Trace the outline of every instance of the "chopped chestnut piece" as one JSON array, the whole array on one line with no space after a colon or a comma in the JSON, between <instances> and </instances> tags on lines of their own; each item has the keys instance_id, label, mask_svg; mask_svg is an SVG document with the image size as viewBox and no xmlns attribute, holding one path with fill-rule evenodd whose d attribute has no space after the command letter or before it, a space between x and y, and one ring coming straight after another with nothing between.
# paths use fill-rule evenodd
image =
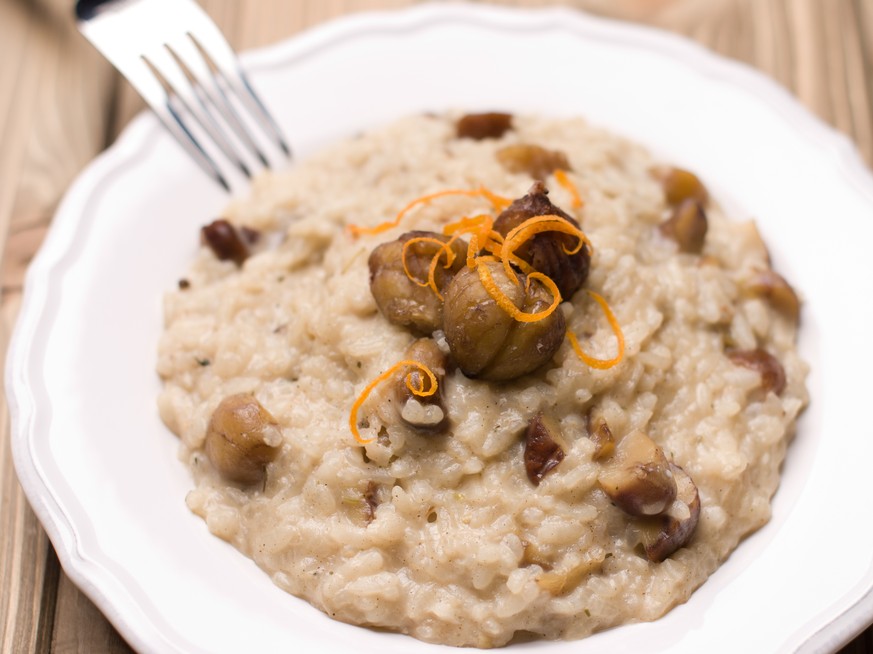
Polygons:
<instances>
[{"instance_id":1,"label":"chopped chestnut piece","mask_svg":"<svg viewBox=\"0 0 873 654\"><path fill-rule=\"evenodd\" d=\"M614 458L600 475L598 479L601 488L620 509L632 516L641 517L657 515L668 509L676 496L676 485L670 465L661 448L656 445L653 440L642 432L637 431L629 434L619 441Z\"/></svg>"},{"instance_id":2,"label":"chopped chestnut piece","mask_svg":"<svg viewBox=\"0 0 873 654\"><path fill-rule=\"evenodd\" d=\"M370 289L382 314L392 323L407 327L423 334L430 334L442 326L443 302L426 283L433 257L442 252L435 270L435 285L441 294L453 275L464 266L466 259L466 242L457 239L451 246L455 256L452 266L445 267L446 255L442 247L433 241L447 242L450 238L434 232L412 231L401 235L397 240L381 244L369 256ZM432 240L418 241L407 247L406 268L415 279L411 279L404 268L402 257L405 242L415 238L426 238Z\"/></svg>"},{"instance_id":3,"label":"chopped chestnut piece","mask_svg":"<svg viewBox=\"0 0 873 654\"><path fill-rule=\"evenodd\" d=\"M765 299L777 310L794 322L798 321L800 309L800 302L794 290L783 277L771 269L758 271L746 286L752 293Z\"/></svg>"},{"instance_id":4,"label":"chopped chestnut piece","mask_svg":"<svg viewBox=\"0 0 873 654\"><path fill-rule=\"evenodd\" d=\"M708 221L702 204L693 199L687 199L674 208L671 218L661 224L660 229L665 236L676 241L681 252L696 254L700 253L703 247L708 227Z\"/></svg>"},{"instance_id":5,"label":"chopped chestnut piece","mask_svg":"<svg viewBox=\"0 0 873 654\"><path fill-rule=\"evenodd\" d=\"M456 124L456 137L461 138L470 138L476 140L482 140L488 138L499 138L512 128L512 114L499 112L488 112L484 113L468 114L461 117Z\"/></svg>"},{"instance_id":6,"label":"chopped chestnut piece","mask_svg":"<svg viewBox=\"0 0 873 654\"><path fill-rule=\"evenodd\" d=\"M668 509L661 515L643 520L639 526L643 548L648 560L657 563L662 562L680 548L689 542L698 524L700 512L700 502L698 490L690 476L680 467L671 463L670 468L677 487L676 498Z\"/></svg>"},{"instance_id":7,"label":"chopped chestnut piece","mask_svg":"<svg viewBox=\"0 0 873 654\"><path fill-rule=\"evenodd\" d=\"M772 355L763 349L758 348L753 350L729 350L725 353L732 363L757 371L761 376L761 387L764 393L771 391L778 395L784 390L786 383L786 378L784 369L780 362Z\"/></svg>"},{"instance_id":8,"label":"chopped chestnut piece","mask_svg":"<svg viewBox=\"0 0 873 654\"><path fill-rule=\"evenodd\" d=\"M478 271L465 267L454 276L446 290L443 320L443 327L453 360L467 377L498 381L511 380L533 371L551 359L563 342L566 328L564 314L559 310L536 322L520 322L507 313L488 292L482 282ZM517 308L526 313L535 313L546 310L552 302L551 294L537 279L529 280L519 273L519 285L508 278L500 262L485 263L495 284Z\"/></svg>"},{"instance_id":9,"label":"chopped chestnut piece","mask_svg":"<svg viewBox=\"0 0 873 654\"><path fill-rule=\"evenodd\" d=\"M536 270L550 277L558 287L563 299L569 300L587 278L590 265L590 252L584 244L579 251L571 255L566 252L578 246L578 239L573 235L556 232L541 232L517 249L515 254L530 264ZM562 218L578 228L578 222L552 203L548 197L548 191L542 181L537 181L530 188L526 195L516 200L498 216L493 225L493 229L505 237L515 228L530 218L538 216L553 215Z\"/></svg>"},{"instance_id":10,"label":"chopped chestnut piece","mask_svg":"<svg viewBox=\"0 0 873 654\"><path fill-rule=\"evenodd\" d=\"M538 413L530 420L526 431L525 440L524 460L527 476L534 485L539 485L545 475L557 466L564 458L564 450L558 442L561 438L560 429L555 421L542 413Z\"/></svg>"},{"instance_id":11,"label":"chopped chestnut piece","mask_svg":"<svg viewBox=\"0 0 873 654\"><path fill-rule=\"evenodd\" d=\"M369 481L363 497L364 501L363 510L365 520L367 523L371 522L375 517L376 508L378 507L379 503L378 495L379 487L374 481Z\"/></svg>"},{"instance_id":12,"label":"chopped chestnut piece","mask_svg":"<svg viewBox=\"0 0 873 654\"><path fill-rule=\"evenodd\" d=\"M595 461L607 458L613 454L615 447L615 439L606 421L603 417L595 417L589 412L586 416L588 435L589 439L594 443L595 449L592 457Z\"/></svg>"},{"instance_id":13,"label":"chopped chestnut piece","mask_svg":"<svg viewBox=\"0 0 873 654\"><path fill-rule=\"evenodd\" d=\"M209 422L205 442L205 451L208 458L222 476L231 481L246 484L253 484L263 480L266 465L275 459L280 450L282 436L275 419L258 401L253 395L243 393L229 396L223 399L213 413Z\"/></svg>"},{"instance_id":14,"label":"chopped chestnut piece","mask_svg":"<svg viewBox=\"0 0 873 654\"><path fill-rule=\"evenodd\" d=\"M201 228L201 239L213 252L219 260L230 260L240 266L250 254L249 244L255 242L257 232L248 228L236 229L227 219L218 219Z\"/></svg>"},{"instance_id":15,"label":"chopped chestnut piece","mask_svg":"<svg viewBox=\"0 0 873 654\"><path fill-rule=\"evenodd\" d=\"M433 394L420 396L413 393L407 384L407 378L413 388L420 388L427 393L431 390L430 378L417 368L399 377L395 386L395 395L400 406L400 418L408 425L421 431L432 432L444 431L448 425L448 416L442 401L442 386L447 364L446 357L432 338L422 338L413 342L406 352L404 359L416 361L428 367L434 374L437 380L437 388Z\"/></svg>"},{"instance_id":16,"label":"chopped chestnut piece","mask_svg":"<svg viewBox=\"0 0 873 654\"><path fill-rule=\"evenodd\" d=\"M697 202L704 207L708 200L708 191L696 175L686 170L678 168L669 168L660 172L660 180L665 193L666 202L672 206L676 206L691 198Z\"/></svg>"},{"instance_id":17,"label":"chopped chestnut piece","mask_svg":"<svg viewBox=\"0 0 873 654\"><path fill-rule=\"evenodd\" d=\"M556 150L550 150L534 144L514 144L503 147L495 153L498 161L509 173L526 173L537 180L543 180L556 170L571 170L567 157L563 152Z\"/></svg>"}]
</instances>

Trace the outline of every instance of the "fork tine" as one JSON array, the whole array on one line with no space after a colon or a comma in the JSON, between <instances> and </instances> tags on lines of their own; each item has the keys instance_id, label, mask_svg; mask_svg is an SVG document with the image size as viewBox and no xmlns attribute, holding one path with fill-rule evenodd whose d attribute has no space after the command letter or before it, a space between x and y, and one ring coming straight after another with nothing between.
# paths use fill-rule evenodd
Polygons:
<instances>
[{"instance_id":1,"label":"fork tine","mask_svg":"<svg viewBox=\"0 0 873 654\"><path fill-rule=\"evenodd\" d=\"M164 117L162 112L156 112L164 126L173 134L176 139L201 168L205 172L222 186L227 192L231 192L231 187L213 160L205 151L190 131L180 116L171 106L166 105L167 112L173 119L172 123Z\"/></svg>"},{"instance_id":2,"label":"fork tine","mask_svg":"<svg viewBox=\"0 0 873 654\"><path fill-rule=\"evenodd\" d=\"M199 47L191 33L186 33L184 37L168 47L179 65L186 74L191 84L201 97L204 108L209 107L217 111L224 123L237 138L264 166L269 167L269 161L257 144L244 124L215 73L215 70L206 53Z\"/></svg>"},{"instance_id":3,"label":"fork tine","mask_svg":"<svg viewBox=\"0 0 873 654\"><path fill-rule=\"evenodd\" d=\"M291 156L291 151L284 138L277 124L259 97L255 92L243 70L238 68L238 78L245 90L240 97L248 98L256 112L260 116L262 127L271 133L275 141L286 156Z\"/></svg>"},{"instance_id":4,"label":"fork tine","mask_svg":"<svg viewBox=\"0 0 873 654\"><path fill-rule=\"evenodd\" d=\"M170 44L165 44L161 47L153 48L142 56L152 73L158 80L166 95L166 102L180 119L183 114L192 118L194 123L186 129L193 134L193 125L199 127L225 157L245 175L250 176L248 168L239 156L223 131L198 95L197 85L190 82L186 73L175 58Z\"/></svg>"},{"instance_id":5,"label":"fork tine","mask_svg":"<svg viewBox=\"0 0 873 654\"><path fill-rule=\"evenodd\" d=\"M260 100L237 62L236 55L206 12L193 0L77 0L76 7L79 29L133 85L169 131L201 168L228 191L238 176L225 163L225 158L246 177L251 177L250 164L270 167L270 158L279 150L290 158L291 152L277 124Z\"/></svg>"},{"instance_id":6,"label":"fork tine","mask_svg":"<svg viewBox=\"0 0 873 654\"><path fill-rule=\"evenodd\" d=\"M213 95L202 82L202 76L194 72L191 65L184 60L178 44L165 44L166 50L182 75L173 75L175 82L168 80L161 70L152 64L153 71L160 79L170 99L175 97L217 145L227 159L237 166L246 177L251 177L251 172L237 151L228 135L210 108L217 108L223 117L222 107L216 107ZM265 166L270 166L262 154L259 158Z\"/></svg>"},{"instance_id":7,"label":"fork tine","mask_svg":"<svg viewBox=\"0 0 873 654\"><path fill-rule=\"evenodd\" d=\"M153 74L154 69L150 68L148 60L142 57L136 65L130 64L129 69L135 73L136 86L137 90L164 126L195 162L206 174L217 182L227 191L231 192L231 186L218 165L197 139L179 113L173 106L169 95L160 82L159 77ZM135 72L137 67L142 67L145 71L139 74Z\"/></svg>"},{"instance_id":8,"label":"fork tine","mask_svg":"<svg viewBox=\"0 0 873 654\"><path fill-rule=\"evenodd\" d=\"M223 35L210 19L208 25L204 25L195 34L189 31L189 36L200 51L203 57L246 108L252 117L260 127L287 156L291 156L291 151L278 126L255 91L244 72L239 65L232 49ZM204 11L195 5L195 9L208 19Z\"/></svg>"}]
</instances>

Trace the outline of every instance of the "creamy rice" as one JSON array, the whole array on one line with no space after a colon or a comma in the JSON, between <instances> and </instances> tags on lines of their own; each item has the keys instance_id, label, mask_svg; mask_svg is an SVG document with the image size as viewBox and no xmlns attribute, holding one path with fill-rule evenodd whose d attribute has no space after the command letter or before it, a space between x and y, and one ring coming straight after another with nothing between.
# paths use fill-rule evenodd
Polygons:
<instances>
[{"instance_id":1,"label":"creamy rice","mask_svg":"<svg viewBox=\"0 0 873 654\"><path fill-rule=\"evenodd\" d=\"M281 587L342 621L396 630L430 642L491 647L522 637L577 639L611 626L655 619L690 596L745 536L765 523L795 419L807 401L804 365L795 350L796 325L763 296L749 292L749 281L770 262L753 223L727 220L712 202L702 254L684 254L657 229L670 213L647 151L581 121L515 117L514 128L498 139L457 139L451 117L413 116L322 152L284 173L261 177L249 197L228 207L227 219L265 234L259 249L239 267L203 247L185 276L186 287L168 294L157 369L165 384L158 403L163 420L181 439L181 459L190 467L195 484L186 501L211 531L250 557ZM564 341L550 363L521 379L499 384L469 379L458 370L448 371L442 390L451 430L445 435L423 434L405 425L379 388L361 408L364 437L381 436L362 447L349 432L349 409L367 384L402 358L414 335L384 319L369 290L367 260L374 247L412 229L440 230L449 221L491 209L480 197L449 196L415 209L398 227L380 235L353 237L345 226L381 224L417 197L449 188L487 188L510 199L523 196L532 183L529 174L506 172L494 151L519 141L565 152L584 205L572 210L569 192L547 177L551 200L578 220L595 248L586 285L609 301L627 342L623 361L606 371L589 368ZM689 542L661 563L650 562L635 546L633 520L615 505L597 482L605 463L597 458L585 416L596 409L617 439L642 430L694 480L700 496L699 525ZM261 484L243 485L223 480L203 451L210 416L224 397L251 392L278 422L280 449ZM523 460L525 427L542 410L556 418L566 447L565 458L536 486L529 480ZM579 291L559 308L588 351L601 359L613 356L617 342L601 311L587 294ZM726 357L725 344L740 350L767 349L783 366L787 383L781 393L761 392L762 375Z\"/></svg>"}]
</instances>

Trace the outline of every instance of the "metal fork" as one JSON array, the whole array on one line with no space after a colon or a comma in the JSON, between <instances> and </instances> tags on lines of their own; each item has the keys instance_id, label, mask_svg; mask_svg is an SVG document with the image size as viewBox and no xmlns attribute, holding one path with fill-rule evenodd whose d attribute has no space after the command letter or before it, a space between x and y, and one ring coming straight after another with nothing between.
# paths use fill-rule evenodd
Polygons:
<instances>
[{"instance_id":1,"label":"metal fork","mask_svg":"<svg viewBox=\"0 0 873 654\"><path fill-rule=\"evenodd\" d=\"M228 164L247 177L252 176L252 164L270 167L270 161L265 153L264 142L290 158L290 150L276 123L254 91L229 44L210 18L193 0L77 0L76 12L79 31L126 77L174 137L205 172L229 192Z\"/></svg>"}]
</instances>

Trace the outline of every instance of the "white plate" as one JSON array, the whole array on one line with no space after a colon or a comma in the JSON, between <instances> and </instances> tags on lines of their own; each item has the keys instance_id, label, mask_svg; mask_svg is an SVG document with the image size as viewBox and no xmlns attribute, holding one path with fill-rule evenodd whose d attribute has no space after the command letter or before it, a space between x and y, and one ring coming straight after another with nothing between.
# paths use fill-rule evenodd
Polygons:
<instances>
[{"instance_id":1,"label":"white plate","mask_svg":"<svg viewBox=\"0 0 873 654\"><path fill-rule=\"evenodd\" d=\"M671 35L560 10L522 11L452 5L346 18L245 58L245 64L301 157L338 137L410 112L456 108L581 115L650 146L659 156L698 171L737 218L756 217L779 268L805 295L801 347L813 370L809 380L812 399L788 456L771 523L746 541L689 602L654 623L618 628L577 643L529 643L515 648L551 652L814 652L835 650L873 619L873 524L867 504L873 447L868 375L873 366L868 325L873 324L873 181L849 143L814 118L767 79ZM176 456L177 442L158 419L154 402L160 385L153 369L161 321L161 294L173 286L195 253L197 228L217 215L226 199L183 155L149 115L143 115L73 185L27 278L25 296L7 367L15 463L26 493L54 543L65 569L137 650L166 652L343 651L379 654L444 651L408 638L339 624L278 589L250 562L209 533L183 502L192 482Z\"/></svg>"}]
</instances>

